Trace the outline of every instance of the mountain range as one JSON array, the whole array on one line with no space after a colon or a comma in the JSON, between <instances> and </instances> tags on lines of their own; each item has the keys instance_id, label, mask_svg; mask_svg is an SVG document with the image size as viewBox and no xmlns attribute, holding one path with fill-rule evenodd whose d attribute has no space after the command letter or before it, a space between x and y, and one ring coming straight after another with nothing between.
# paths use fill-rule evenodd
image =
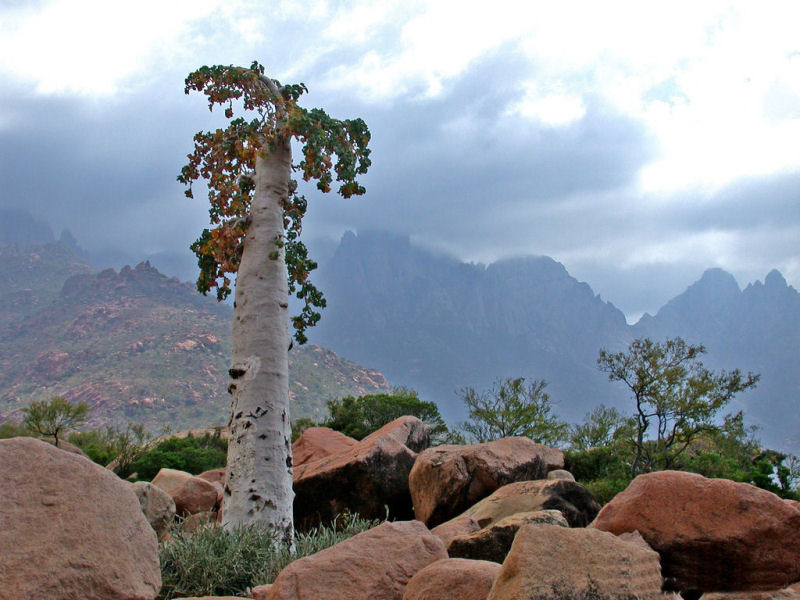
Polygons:
<instances>
[{"instance_id":1,"label":"mountain range","mask_svg":"<svg viewBox=\"0 0 800 600\"><path fill-rule=\"evenodd\" d=\"M745 411L747 423L759 426L761 439L770 446L800 452L800 294L776 270L741 290L733 277L720 269L708 269L700 279L652 316L646 314L636 325L628 325L622 312L593 292L589 285L573 278L561 264L545 256L513 258L487 265L464 262L414 246L408 238L376 233L346 234L333 254L315 275L329 302L319 326L311 333L311 340L380 370L395 384L413 386L425 398L437 401L445 418L453 422L465 417L459 390L468 386L487 391L500 377L519 376L545 380L560 416L575 423L600 402L630 413L632 409L626 389L597 370L596 361L600 348L621 351L636 337L659 339L678 336L707 348L703 363L714 369L751 371L762 374L757 388L739 395L729 409Z\"/></svg>"},{"instance_id":2,"label":"mountain range","mask_svg":"<svg viewBox=\"0 0 800 600\"><path fill-rule=\"evenodd\" d=\"M632 412L628 390L599 372L595 363L600 349L623 350L636 337L659 339L678 336L706 347L705 364L716 370L737 368L762 374L757 388L737 396L729 410L745 410L746 422L760 427L759 437L770 447L800 453L800 295L776 270L741 289L731 274L713 268L655 313L630 326L621 311L569 274L563 265L545 256L511 258L488 265L469 263L413 245L408 238L384 233L347 233L329 249L313 277L329 302L319 325L310 331L311 345L291 351L294 416L322 417L325 398L390 389L386 380L416 389L423 399L436 401L449 423L465 417L459 390L467 386L486 391L499 379L511 376L546 380L557 413L575 423L599 403ZM23 214L0 217L0 275L7 284L0 292L0 420L16 415L25 401L58 393L91 400L98 408L98 423L140 419L152 425L197 426L223 421L228 401L224 390L230 346L230 307L198 294L192 285L165 276L146 262L117 271L90 266L68 231L57 238L46 225Z\"/></svg>"}]
</instances>

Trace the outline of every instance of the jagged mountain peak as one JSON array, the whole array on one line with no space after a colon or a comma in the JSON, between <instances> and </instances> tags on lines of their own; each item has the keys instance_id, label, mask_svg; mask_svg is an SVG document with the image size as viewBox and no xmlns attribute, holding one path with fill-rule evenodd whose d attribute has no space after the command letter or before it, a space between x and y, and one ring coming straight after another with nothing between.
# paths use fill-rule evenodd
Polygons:
<instances>
[{"instance_id":1,"label":"jagged mountain peak","mask_svg":"<svg viewBox=\"0 0 800 600\"><path fill-rule=\"evenodd\" d=\"M658 311L654 319L662 321L681 321L685 322L686 327L690 329L696 325L700 325L710 317L716 318L720 313L724 313L741 295L741 290L733 275L720 268L710 268L705 271L699 279L688 287L684 292L672 299Z\"/></svg>"},{"instance_id":2,"label":"jagged mountain peak","mask_svg":"<svg viewBox=\"0 0 800 600\"><path fill-rule=\"evenodd\" d=\"M763 282L757 281L748 284L744 290L743 295L748 298L754 295L758 296L765 295L775 297L792 298L798 296L798 292L794 287L790 286L780 271L776 269L772 269L766 276Z\"/></svg>"},{"instance_id":3,"label":"jagged mountain peak","mask_svg":"<svg viewBox=\"0 0 800 600\"><path fill-rule=\"evenodd\" d=\"M548 280L573 279L562 264L550 257L549 256L520 256L504 258L490 264L487 268L487 272L496 273L503 275L530 277Z\"/></svg>"},{"instance_id":4,"label":"jagged mountain peak","mask_svg":"<svg viewBox=\"0 0 800 600\"><path fill-rule=\"evenodd\" d=\"M764 283L765 287L770 288L787 288L788 286L786 279L783 276L777 269L773 269L766 275Z\"/></svg>"},{"instance_id":5,"label":"jagged mountain peak","mask_svg":"<svg viewBox=\"0 0 800 600\"><path fill-rule=\"evenodd\" d=\"M718 267L705 269L700 279L692 286L699 285L721 289L730 290L734 289L738 292L740 289L738 284L733 275L723 269Z\"/></svg>"}]
</instances>

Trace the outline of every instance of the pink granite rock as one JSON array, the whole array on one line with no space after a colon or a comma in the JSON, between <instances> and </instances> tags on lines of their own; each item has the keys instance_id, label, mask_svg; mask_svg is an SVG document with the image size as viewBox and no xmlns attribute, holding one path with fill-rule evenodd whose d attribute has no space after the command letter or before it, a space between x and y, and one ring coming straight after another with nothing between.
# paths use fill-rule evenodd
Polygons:
<instances>
[{"instance_id":1,"label":"pink granite rock","mask_svg":"<svg viewBox=\"0 0 800 600\"><path fill-rule=\"evenodd\" d=\"M57 598L61 600L153 600L161 587L156 534L145 518L138 500L129 483L121 480L112 472L83 457L65 452L43 442L29 438L13 438L0 441L0 532L0 600L12 600Z\"/></svg>"}]
</instances>

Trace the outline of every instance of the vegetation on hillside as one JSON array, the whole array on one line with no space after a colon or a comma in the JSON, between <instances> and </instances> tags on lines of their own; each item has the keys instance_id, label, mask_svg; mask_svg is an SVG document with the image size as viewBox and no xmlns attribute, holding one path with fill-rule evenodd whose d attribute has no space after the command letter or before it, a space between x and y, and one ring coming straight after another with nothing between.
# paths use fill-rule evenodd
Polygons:
<instances>
[{"instance_id":1,"label":"vegetation on hillside","mask_svg":"<svg viewBox=\"0 0 800 600\"><path fill-rule=\"evenodd\" d=\"M360 440L401 415L415 415L431 427L433 444L466 442L461 430L472 435L472 441L486 441L509 435L527 435L535 440L565 449L566 467L604 503L628 486L633 476L638 455L642 472L669 468L750 483L786 498L798 498L800 458L765 448L758 439L756 427L747 426L743 412L717 416L732 397L731 390L754 384L756 375L716 375L674 358L689 356L688 345L672 339L672 364L682 368L672 370L662 386L654 384L662 376L665 345L642 340L635 342L633 357L642 357L641 348L651 348L646 361L637 368L629 367L643 382L650 373L649 387L641 387L638 406L634 395L630 413L601 405L586 414L582 422L569 426L555 417L543 380L526 385L523 379L505 379L488 392L464 394L462 398L471 400L469 418L458 431L447 428L435 403L422 400L413 389L397 388L391 393L350 396L327 400L328 416L318 421L303 417L293 422L293 440L308 426L324 425ZM142 424L74 431L64 436L102 466L112 462L116 472L123 476L135 473L139 479L151 479L162 466L196 473L225 465L225 439L212 435L163 440L154 445ZM28 424L16 421L0 422L0 438L22 435L43 435ZM651 424L665 432L664 423L673 424L676 443L670 445L645 430L639 447L639 427ZM692 361L702 354L701 347L693 347ZM637 409L650 404L654 408L651 414ZM698 376L703 385L690 384ZM699 389L711 396L697 395ZM620 362L625 358L619 355L614 360Z\"/></svg>"},{"instance_id":2,"label":"vegetation on hillside","mask_svg":"<svg viewBox=\"0 0 800 600\"><path fill-rule=\"evenodd\" d=\"M229 399L226 389L230 354L231 307L197 295L192 285L165 276L147 263L115 272L110 269L92 275L90 266L62 242L39 245L0 245L0 271L8 285L0 293L0 421L21 420L21 408L31 401L47 401L58 394L73 402L85 402L93 408L87 426L100 430L140 423L156 434L166 425L177 431L227 422ZM290 389L293 417L324 418L327 400L349 395L388 392L390 387L381 373L346 360L329 350L311 346L295 347L290 354Z\"/></svg>"}]
</instances>

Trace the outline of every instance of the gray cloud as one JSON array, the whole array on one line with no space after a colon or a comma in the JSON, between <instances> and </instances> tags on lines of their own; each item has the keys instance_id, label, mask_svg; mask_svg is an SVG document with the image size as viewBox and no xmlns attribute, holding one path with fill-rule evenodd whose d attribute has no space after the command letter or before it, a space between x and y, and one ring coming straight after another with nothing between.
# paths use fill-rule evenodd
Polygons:
<instances>
[{"instance_id":1,"label":"gray cloud","mask_svg":"<svg viewBox=\"0 0 800 600\"><path fill-rule=\"evenodd\" d=\"M647 134L638 124L595 102L589 104L586 117L568 127L556 128L529 123L507 114L510 106L521 97L522 89L517 84L530 66L503 54L474 66L441 96L432 100L410 100L380 109L365 106L354 114L364 114L373 133L373 167L367 180L368 195L357 202L326 199L313 209L310 225L390 228L455 244L459 239L493 235L492 222L503 229L511 222L524 229L528 218L519 219L522 214L535 219L542 206L555 204L571 194L612 189L627 184L653 153Z\"/></svg>"},{"instance_id":2,"label":"gray cloud","mask_svg":"<svg viewBox=\"0 0 800 600\"><path fill-rule=\"evenodd\" d=\"M489 261L513 254L549 254L630 316L654 310L699 277L706 267L722 266L732 271L743 285L778 266L796 286L800 273L787 271L785 266L798 262L800 172L734 183L710 197L640 198L631 192L640 168L655 156L657 149L646 128L589 96L585 117L565 127L551 127L512 116L508 111L523 95L522 84L536 68L505 47L475 63L460 77L445 82L444 93L434 98L422 98L423 83L391 101L371 102L344 88L328 92L313 86L335 67L353 62L366 43L320 53L303 79L311 89L305 106L321 106L339 118L362 116L373 133L373 167L364 180L369 194L349 201L309 189L310 208L305 231L308 239L336 238L346 229L379 229L408 234L425 245L450 252L463 259ZM148 258L169 273L193 279L193 258L187 247L207 222L207 206L200 193L190 202L175 178L190 148L193 132L221 124L220 115L210 115L202 98L183 96L183 73L175 70L156 73L150 85L109 101L32 97L22 89L10 89L0 97L0 142L5 154L0 166L0 206L29 209L58 229L69 228L84 247L115 266ZM707 252L679 260L667 256L641 264L628 260L655 243L667 247L685 237L709 231L729 232L735 241L727 262Z\"/></svg>"}]
</instances>

